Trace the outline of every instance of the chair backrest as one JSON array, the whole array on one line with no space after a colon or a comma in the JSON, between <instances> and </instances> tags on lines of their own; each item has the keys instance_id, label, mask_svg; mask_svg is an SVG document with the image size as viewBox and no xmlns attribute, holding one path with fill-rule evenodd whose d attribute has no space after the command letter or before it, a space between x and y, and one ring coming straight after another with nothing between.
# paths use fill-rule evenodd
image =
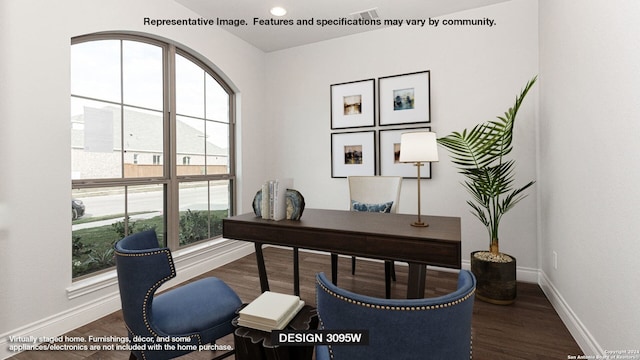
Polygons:
<instances>
[{"instance_id":1,"label":"chair backrest","mask_svg":"<svg viewBox=\"0 0 640 360\"><path fill-rule=\"evenodd\" d=\"M343 360L375 359L469 359L471 355L471 323L476 283L474 275L469 270L461 270L458 279L457 290L441 297L418 299L382 299L356 294L333 285L323 273L317 274L317 307L321 328L327 330L369 330L369 346L318 346L318 354L328 354L331 359ZM320 355L318 359L327 358Z\"/></svg>"},{"instance_id":2,"label":"chair backrest","mask_svg":"<svg viewBox=\"0 0 640 360\"><path fill-rule=\"evenodd\" d=\"M160 248L158 242L155 230L149 230L132 234L115 243L116 267L124 320L129 330L136 335L152 335L152 326L149 320L151 313L151 306L155 292L162 284L175 276L175 269L172 257L168 248Z\"/></svg>"},{"instance_id":3,"label":"chair backrest","mask_svg":"<svg viewBox=\"0 0 640 360\"><path fill-rule=\"evenodd\" d=\"M348 176L350 198L349 209L353 210L352 205L353 201L369 204L381 204L393 201L393 203L389 212L396 213L399 205L402 177L396 176Z\"/></svg>"}]
</instances>

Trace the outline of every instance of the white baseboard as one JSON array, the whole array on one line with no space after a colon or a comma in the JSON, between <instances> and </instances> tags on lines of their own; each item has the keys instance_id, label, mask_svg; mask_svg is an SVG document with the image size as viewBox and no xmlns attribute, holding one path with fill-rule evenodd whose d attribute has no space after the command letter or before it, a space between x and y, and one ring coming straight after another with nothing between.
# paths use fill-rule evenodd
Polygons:
<instances>
[{"instance_id":1,"label":"white baseboard","mask_svg":"<svg viewBox=\"0 0 640 360\"><path fill-rule=\"evenodd\" d=\"M540 269L538 283L542 290L581 349L585 355L604 358L605 352L568 304L544 272Z\"/></svg>"},{"instance_id":2,"label":"white baseboard","mask_svg":"<svg viewBox=\"0 0 640 360\"><path fill-rule=\"evenodd\" d=\"M97 277L97 281L79 281L66 290L70 299L81 298L85 296L90 296L92 292L104 289L111 290L108 294L96 299L86 301L82 304L0 335L0 359L5 359L16 354L16 352L9 351L9 338L13 336L20 337L59 336L118 310L121 306L115 271L111 273L104 273ZM245 256L254 252L254 247L252 243L232 240L214 240L214 241L176 251L172 253L176 268L177 276L166 284L162 288L170 287Z\"/></svg>"}]
</instances>

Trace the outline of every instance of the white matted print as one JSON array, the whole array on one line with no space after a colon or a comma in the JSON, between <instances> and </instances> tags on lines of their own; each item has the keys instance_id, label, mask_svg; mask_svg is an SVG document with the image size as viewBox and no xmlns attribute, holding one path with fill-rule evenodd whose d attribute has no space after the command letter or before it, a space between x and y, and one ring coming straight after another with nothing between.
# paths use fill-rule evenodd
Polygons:
<instances>
[{"instance_id":1,"label":"white matted print","mask_svg":"<svg viewBox=\"0 0 640 360\"><path fill-rule=\"evenodd\" d=\"M358 175L363 176L370 176L375 175L376 168L375 131L371 131L340 133L335 133L331 134L331 144L332 178L338 178Z\"/></svg>"},{"instance_id":2,"label":"white matted print","mask_svg":"<svg viewBox=\"0 0 640 360\"><path fill-rule=\"evenodd\" d=\"M379 98L379 110L380 125L389 125L423 123L430 123L430 71L426 71L378 78Z\"/></svg>"},{"instance_id":3,"label":"white matted print","mask_svg":"<svg viewBox=\"0 0 640 360\"><path fill-rule=\"evenodd\" d=\"M408 132L419 131L430 131L430 127L423 127L419 128L410 128L391 130L380 130L379 135L380 165L380 175L385 176L401 176L405 178L417 178L417 170L413 163L403 163L399 162L400 154L400 144L401 134ZM431 178L431 163L427 163L421 170L421 179Z\"/></svg>"},{"instance_id":4,"label":"white matted print","mask_svg":"<svg viewBox=\"0 0 640 360\"><path fill-rule=\"evenodd\" d=\"M368 79L366 80L330 85L331 99L331 129L338 129L362 127L375 126L375 79Z\"/></svg>"}]
</instances>

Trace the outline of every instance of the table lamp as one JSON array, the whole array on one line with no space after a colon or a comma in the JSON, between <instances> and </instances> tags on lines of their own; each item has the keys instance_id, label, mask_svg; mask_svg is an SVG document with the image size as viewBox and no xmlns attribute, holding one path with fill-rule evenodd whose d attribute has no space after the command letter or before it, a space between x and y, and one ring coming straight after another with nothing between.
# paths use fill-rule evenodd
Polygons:
<instances>
[{"instance_id":1,"label":"table lamp","mask_svg":"<svg viewBox=\"0 0 640 360\"><path fill-rule=\"evenodd\" d=\"M438 162L438 153L437 148L436 133L427 131L418 131L414 132L401 133L400 156L399 161L405 163L413 163L417 168L418 204L418 220L410 225L418 227L427 227L428 225L421 220L421 210L420 171L425 162Z\"/></svg>"}]
</instances>

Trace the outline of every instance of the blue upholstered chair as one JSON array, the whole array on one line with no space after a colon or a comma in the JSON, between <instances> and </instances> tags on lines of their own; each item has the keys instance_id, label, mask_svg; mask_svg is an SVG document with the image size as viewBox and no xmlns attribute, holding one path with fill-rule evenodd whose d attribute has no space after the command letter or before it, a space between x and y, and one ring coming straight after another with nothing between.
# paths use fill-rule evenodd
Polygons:
<instances>
[{"instance_id":1,"label":"blue upholstered chair","mask_svg":"<svg viewBox=\"0 0 640 360\"><path fill-rule=\"evenodd\" d=\"M317 308L320 319L320 328L327 330L369 330L369 345L332 345L316 347L316 360L334 359L339 360L352 360L401 359L458 360L471 358L471 323L476 283L476 279L470 271L461 270L458 279L457 291L440 297L420 299L382 299L356 294L337 287L330 282L323 273L317 274Z\"/></svg>"},{"instance_id":2,"label":"blue upholstered chair","mask_svg":"<svg viewBox=\"0 0 640 360\"><path fill-rule=\"evenodd\" d=\"M207 345L224 336L231 333L234 329L231 322L241 302L238 296L229 286L219 279L211 277L195 281L167 291L156 296L155 292L163 283L176 276L172 255L168 248L160 248L155 231L150 230L133 234L117 242L115 246L116 262L122 309L132 348L130 359L167 359L179 356L198 349L200 345ZM157 341L157 337L181 337L177 342ZM150 350L160 343L161 350ZM222 354L219 358L230 356L232 352ZM146 338L143 341L136 341L136 337Z\"/></svg>"}]
</instances>

